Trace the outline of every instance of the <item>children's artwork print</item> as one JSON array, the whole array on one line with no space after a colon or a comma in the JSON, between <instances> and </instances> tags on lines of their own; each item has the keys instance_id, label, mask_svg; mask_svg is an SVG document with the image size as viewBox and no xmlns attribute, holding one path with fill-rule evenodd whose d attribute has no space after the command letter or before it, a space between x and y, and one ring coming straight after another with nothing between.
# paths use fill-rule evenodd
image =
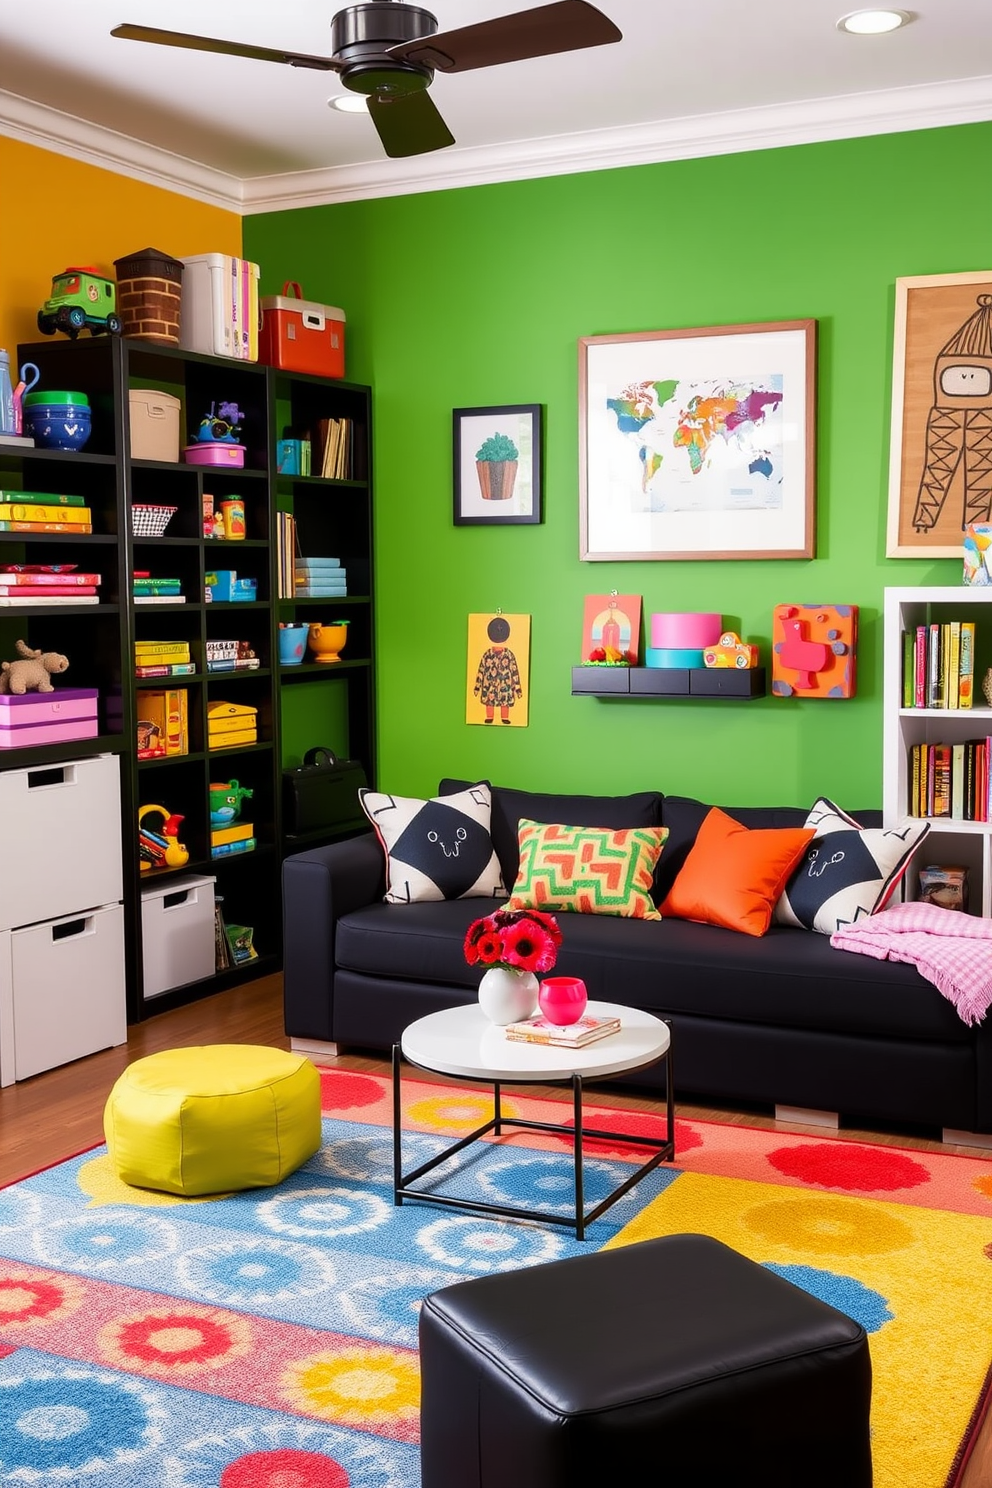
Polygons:
<instances>
[{"instance_id":1,"label":"children's artwork print","mask_svg":"<svg viewBox=\"0 0 992 1488\"><path fill-rule=\"evenodd\" d=\"M896 281L896 292L887 557L960 557L966 527L992 522L992 271L902 278Z\"/></svg>"},{"instance_id":2,"label":"children's artwork print","mask_svg":"<svg viewBox=\"0 0 992 1488\"><path fill-rule=\"evenodd\" d=\"M585 597L582 648L582 662L625 662L633 667L638 664L640 640L641 608L641 596L619 595L615 591L608 595L590 595Z\"/></svg>"},{"instance_id":3,"label":"children's artwork print","mask_svg":"<svg viewBox=\"0 0 992 1488\"><path fill-rule=\"evenodd\" d=\"M496 613L470 614L468 618L468 659L466 705L466 723L471 724L526 727L528 723L529 679L530 615Z\"/></svg>"},{"instance_id":4,"label":"children's artwork print","mask_svg":"<svg viewBox=\"0 0 992 1488\"><path fill-rule=\"evenodd\" d=\"M500 407L453 410L453 429L454 525L531 524L541 521L541 405L517 405Z\"/></svg>"},{"instance_id":5,"label":"children's artwork print","mask_svg":"<svg viewBox=\"0 0 992 1488\"><path fill-rule=\"evenodd\" d=\"M772 693L778 697L849 698L855 694L858 607L849 605L785 605L776 606L773 612L772 643Z\"/></svg>"},{"instance_id":6,"label":"children's artwork print","mask_svg":"<svg viewBox=\"0 0 992 1488\"><path fill-rule=\"evenodd\" d=\"M580 558L656 559L810 557L813 552L813 457L815 321L581 338L580 344Z\"/></svg>"}]
</instances>

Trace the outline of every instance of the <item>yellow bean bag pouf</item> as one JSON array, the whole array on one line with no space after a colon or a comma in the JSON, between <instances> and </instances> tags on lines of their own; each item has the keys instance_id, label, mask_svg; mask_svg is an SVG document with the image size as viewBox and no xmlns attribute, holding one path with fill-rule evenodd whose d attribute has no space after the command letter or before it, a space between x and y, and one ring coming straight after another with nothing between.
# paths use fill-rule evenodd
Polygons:
<instances>
[{"instance_id":1,"label":"yellow bean bag pouf","mask_svg":"<svg viewBox=\"0 0 992 1488\"><path fill-rule=\"evenodd\" d=\"M270 1047L232 1044L182 1048L160 1052L133 1062L114 1084L103 1115L106 1140L119 1177L130 1185L189 1196L276 1185L315 1153L321 1142L320 1079L309 1059Z\"/></svg>"}]
</instances>

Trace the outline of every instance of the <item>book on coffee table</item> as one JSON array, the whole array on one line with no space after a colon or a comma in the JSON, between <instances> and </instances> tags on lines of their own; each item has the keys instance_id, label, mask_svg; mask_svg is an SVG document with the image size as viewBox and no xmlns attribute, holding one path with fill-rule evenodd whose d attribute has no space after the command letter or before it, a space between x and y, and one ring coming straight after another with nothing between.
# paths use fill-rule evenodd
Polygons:
<instances>
[{"instance_id":1,"label":"book on coffee table","mask_svg":"<svg viewBox=\"0 0 992 1488\"><path fill-rule=\"evenodd\" d=\"M511 1040L564 1047L581 1047L619 1031L622 1021L617 1017L601 1018L585 1015L572 1025L555 1025L543 1016L539 1015L523 1021L509 1024L505 1029L506 1037Z\"/></svg>"}]
</instances>

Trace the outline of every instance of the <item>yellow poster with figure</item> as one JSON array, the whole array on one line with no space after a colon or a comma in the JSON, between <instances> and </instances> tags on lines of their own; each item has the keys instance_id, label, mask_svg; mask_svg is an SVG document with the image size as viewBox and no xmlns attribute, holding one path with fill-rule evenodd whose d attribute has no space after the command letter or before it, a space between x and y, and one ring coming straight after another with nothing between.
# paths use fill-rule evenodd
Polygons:
<instances>
[{"instance_id":1,"label":"yellow poster with figure","mask_svg":"<svg viewBox=\"0 0 992 1488\"><path fill-rule=\"evenodd\" d=\"M528 723L530 615L497 613L470 614L468 618L468 654L466 708L466 723L471 724L526 727Z\"/></svg>"}]
</instances>

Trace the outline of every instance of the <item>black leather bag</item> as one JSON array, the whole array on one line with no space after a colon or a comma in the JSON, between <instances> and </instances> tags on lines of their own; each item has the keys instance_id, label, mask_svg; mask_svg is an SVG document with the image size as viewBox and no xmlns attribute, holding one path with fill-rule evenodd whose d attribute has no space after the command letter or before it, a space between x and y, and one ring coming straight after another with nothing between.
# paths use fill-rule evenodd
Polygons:
<instances>
[{"instance_id":1,"label":"black leather bag","mask_svg":"<svg viewBox=\"0 0 992 1488\"><path fill-rule=\"evenodd\" d=\"M331 749L319 746L306 751L301 766L283 771L283 803L284 831L287 836L300 836L316 832L358 827L366 823L357 792L368 784L361 762L339 759Z\"/></svg>"}]
</instances>

